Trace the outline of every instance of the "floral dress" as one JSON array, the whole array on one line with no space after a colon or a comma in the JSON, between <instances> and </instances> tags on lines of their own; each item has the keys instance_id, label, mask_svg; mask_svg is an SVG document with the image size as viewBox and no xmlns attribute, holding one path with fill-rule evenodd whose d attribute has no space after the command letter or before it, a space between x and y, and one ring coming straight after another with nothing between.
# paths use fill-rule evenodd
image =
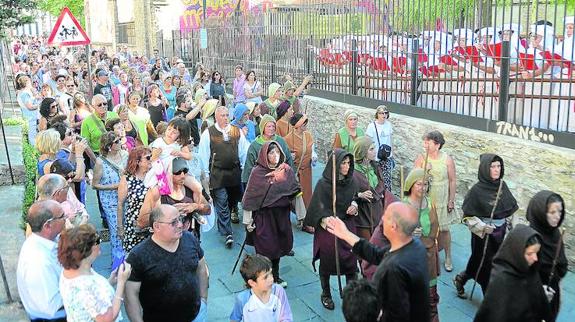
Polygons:
<instances>
[{"instance_id":1,"label":"floral dress","mask_svg":"<svg viewBox=\"0 0 575 322\"><path fill-rule=\"evenodd\" d=\"M112 252L112 261L121 259L124 255L124 251L122 246L122 242L118 237L117 217L118 195L117 189L112 190L98 190L101 204L104 217L108 223L110 236L110 240ZM109 161L101 157L102 161L102 175L99 184L104 185L109 185L118 184L120 181L120 175L116 165L112 165Z\"/></svg>"},{"instance_id":2,"label":"floral dress","mask_svg":"<svg viewBox=\"0 0 575 322\"><path fill-rule=\"evenodd\" d=\"M97 316L106 313L112 306L115 291L106 278L93 271L90 275L84 275L73 278L68 278L61 276L59 283L59 287L68 321L95 321ZM116 320L121 322L122 318L121 312Z\"/></svg>"},{"instance_id":3,"label":"floral dress","mask_svg":"<svg viewBox=\"0 0 575 322\"><path fill-rule=\"evenodd\" d=\"M123 244L125 252L128 253L134 247L148 236L143 232L138 231L137 224L137 218L144 201L148 188L144 187L144 182L135 176L131 175L127 175L126 180L128 189L127 202L125 212L125 232Z\"/></svg>"}]
</instances>

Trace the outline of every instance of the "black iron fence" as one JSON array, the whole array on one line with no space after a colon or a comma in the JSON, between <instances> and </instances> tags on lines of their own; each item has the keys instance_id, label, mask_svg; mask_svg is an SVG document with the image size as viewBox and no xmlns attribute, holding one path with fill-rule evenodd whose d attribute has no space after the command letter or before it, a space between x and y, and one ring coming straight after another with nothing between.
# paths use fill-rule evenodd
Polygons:
<instances>
[{"instance_id":1,"label":"black iron fence","mask_svg":"<svg viewBox=\"0 0 575 322\"><path fill-rule=\"evenodd\" d=\"M574 0L525 1L519 0L378 0L344 1L300 0L296 6L278 6L264 10L238 10L228 18L210 18L204 22L207 33L207 48L200 49L200 30L173 33L172 52L193 63L200 61L207 67L220 70L231 81L235 65L242 64L245 70L255 70L258 78L267 85L273 81L281 81L284 74L289 73L297 80L311 73L314 77L313 88L335 93L358 96L472 117L484 122L488 120L504 122L530 130L535 129L570 138L575 131L575 57L573 29Z\"/></svg>"}]
</instances>

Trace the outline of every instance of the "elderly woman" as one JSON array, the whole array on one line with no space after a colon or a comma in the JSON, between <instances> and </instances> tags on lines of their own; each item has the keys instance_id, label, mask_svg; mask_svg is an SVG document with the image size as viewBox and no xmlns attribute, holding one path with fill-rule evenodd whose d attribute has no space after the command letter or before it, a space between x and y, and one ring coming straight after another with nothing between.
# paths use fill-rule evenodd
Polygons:
<instances>
[{"instance_id":1,"label":"elderly woman","mask_svg":"<svg viewBox=\"0 0 575 322\"><path fill-rule=\"evenodd\" d=\"M353 153L354 145L355 140L360 137L364 136L364 130L357 127L358 120L358 116L356 112L352 110L347 110L344 114L344 118L345 126L339 129L336 133L335 138L333 144L333 148L341 148L345 150L350 153Z\"/></svg>"},{"instance_id":2,"label":"elderly woman","mask_svg":"<svg viewBox=\"0 0 575 322\"><path fill-rule=\"evenodd\" d=\"M121 264L118 269L113 271L109 279L102 276L92 269L92 265L101 252L100 247L100 238L92 225L84 224L79 226L63 231L58 242L58 260L64 269L59 283L59 287L68 321L114 321L122 318L120 313L122 305L125 285L131 273L131 265L127 263ZM117 282L116 290L111 286Z\"/></svg>"},{"instance_id":3,"label":"elderly woman","mask_svg":"<svg viewBox=\"0 0 575 322\"><path fill-rule=\"evenodd\" d=\"M308 120L307 115L297 113L291 118L290 122L292 129L290 133L284 137L285 140L292 154L296 175L301 186L305 208L309 207L312 195L312 167L318 159L314 147L314 140L311 134L307 129ZM314 233L314 227L303 225L303 220L298 222L299 228L308 233Z\"/></svg>"},{"instance_id":4,"label":"elderly woman","mask_svg":"<svg viewBox=\"0 0 575 322\"><path fill-rule=\"evenodd\" d=\"M445 142L443 135L438 131L433 130L427 133L424 137L424 148L427 154L418 156L415 162L415 167L422 168L426 167L429 172L431 179L431 185L429 195L431 201L436 207L440 224L439 245L439 249L445 249L445 260L444 267L447 272L453 271L451 252L451 242L450 225L460 222L460 218L454 210L455 205L456 179L455 164L452 158L441 150Z\"/></svg>"},{"instance_id":5,"label":"elderly woman","mask_svg":"<svg viewBox=\"0 0 575 322\"><path fill-rule=\"evenodd\" d=\"M353 175L355 183L359 190L357 201L359 213L356 219L357 231L357 235L362 238L369 240L380 219L383 212L384 186L380 172L375 161L376 151L374 141L369 137L365 136L357 139L354 148L355 170Z\"/></svg>"},{"instance_id":6,"label":"elderly woman","mask_svg":"<svg viewBox=\"0 0 575 322\"><path fill-rule=\"evenodd\" d=\"M393 131L391 123L388 121L389 117L389 112L386 106L381 105L376 108L375 117L375 121L368 124L365 135L371 137L376 144L376 151L380 151L382 146L386 146L390 152L388 157L380 160L376 154L376 160L382 175L386 190L391 192L392 172L394 161L393 162L392 151L393 144L392 137Z\"/></svg>"},{"instance_id":7,"label":"elderly woman","mask_svg":"<svg viewBox=\"0 0 575 322\"><path fill-rule=\"evenodd\" d=\"M337 275L335 255L336 251L335 237L325 229L327 218L335 215L340 218L351 232L356 232L355 217L358 213L358 206L354 199L359 189L353 180L354 166L354 160L352 155L341 149L336 149L329 158L322 175L315 188L310 205L308 209L304 224L315 228L312 263L315 269L315 262L320 259L319 271L322 293L320 298L323 306L329 310L334 310L335 306L331 296L330 275ZM345 275L348 283L357 278L357 258L351 251L351 246L341 241L337 243L340 267L340 274ZM333 207L333 181L335 181L336 198L335 213ZM333 166L333 158L335 158L335 170ZM334 171L337 178L333 179Z\"/></svg>"},{"instance_id":8,"label":"elderly woman","mask_svg":"<svg viewBox=\"0 0 575 322\"><path fill-rule=\"evenodd\" d=\"M565 203L562 197L558 194L551 191L544 190L539 192L531 199L527 208L527 212L526 216L530 226L532 228L539 233L541 245L541 249L538 255L539 259L539 273L541 282L554 290L555 294L550 302L551 310L551 317L545 321L555 321L559 312L561 300L561 290L560 283L561 279L565 277L568 267L568 263L565 253L565 246L562 240L560 229L566 214Z\"/></svg>"},{"instance_id":9,"label":"elderly woman","mask_svg":"<svg viewBox=\"0 0 575 322\"><path fill-rule=\"evenodd\" d=\"M477 278L476 282L481 286L484 294L488 288L493 258L501 246L507 230L506 219L519 209L516 201L503 179L505 172L503 158L493 154L481 154L478 172L478 182L471 188L465 197L462 208L464 216L463 220L471 228L471 253L465 270L456 275L453 280L459 297L465 298L464 284L469 280ZM497 196L498 190L501 195ZM486 242L488 243L485 249Z\"/></svg>"},{"instance_id":10,"label":"elderly woman","mask_svg":"<svg viewBox=\"0 0 575 322\"><path fill-rule=\"evenodd\" d=\"M280 99L283 94L283 91L281 85L277 83L273 83L268 86L268 98L260 104L261 114L268 114L277 119L277 109L282 101Z\"/></svg>"},{"instance_id":11,"label":"elderly woman","mask_svg":"<svg viewBox=\"0 0 575 322\"><path fill-rule=\"evenodd\" d=\"M251 238L257 254L265 255L272 261L272 274L275 282L285 288L288 283L279 277L279 265L281 257L288 255L293 246L293 234L290 221L290 204L292 199L301 198L301 191L295 175L291 167L285 163L286 157L279 144L274 141L269 141L263 144L259 151L257 163L251 172L242 201L244 213L243 221L248 231L252 233Z\"/></svg>"},{"instance_id":12,"label":"elderly woman","mask_svg":"<svg viewBox=\"0 0 575 322\"><path fill-rule=\"evenodd\" d=\"M112 260L118 260L122 258L124 254L121 241L118 237L117 217L118 199L118 188L121 176L124 172L128 157L128 153L122 149L122 138L117 136L114 132L108 132L101 136L100 155L95 163L93 178L93 188L98 192L101 204L102 218L105 218L109 228L112 247Z\"/></svg>"},{"instance_id":13,"label":"elderly woman","mask_svg":"<svg viewBox=\"0 0 575 322\"><path fill-rule=\"evenodd\" d=\"M144 184L144 177L151 167L152 161L152 153L150 148L141 146L130 151L124 176L122 174L118 188L118 207L117 211L118 235L123 241L124 252L128 253L138 244L148 236L147 232L141 230L137 228L137 219L148 189Z\"/></svg>"}]
</instances>

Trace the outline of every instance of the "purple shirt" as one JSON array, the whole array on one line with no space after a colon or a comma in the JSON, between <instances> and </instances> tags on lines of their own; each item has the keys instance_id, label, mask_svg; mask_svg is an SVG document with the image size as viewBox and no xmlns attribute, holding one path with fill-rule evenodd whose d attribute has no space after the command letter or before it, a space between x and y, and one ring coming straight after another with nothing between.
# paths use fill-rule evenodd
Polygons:
<instances>
[{"instance_id":1,"label":"purple shirt","mask_svg":"<svg viewBox=\"0 0 575 322\"><path fill-rule=\"evenodd\" d=\"M234 98L234 102L245 102L246 98L245 96L244 89L245 79L246 81L245 75L242 74L239 78L236 77L233 82L233 92L235 97Z\"/></svg>"}]
</instances>

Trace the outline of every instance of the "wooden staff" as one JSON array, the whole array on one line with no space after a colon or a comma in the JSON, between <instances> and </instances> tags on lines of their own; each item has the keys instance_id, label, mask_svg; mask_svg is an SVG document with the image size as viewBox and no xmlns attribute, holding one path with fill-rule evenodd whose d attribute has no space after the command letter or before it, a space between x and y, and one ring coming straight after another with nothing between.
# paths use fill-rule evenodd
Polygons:
<instances>
[{"instance_id":1,"label":"wooden staff","mask_svg":"<svg viewBox=\"0 0 575 322\"><path fill-rule=\"evenodd\" d=\"M481 260L474 278L474 284L473 284L469 299L472 300L473 293L476 286L479 275L484 263L489 239L489 235L485 235L485 241L482 254ZM493 224L492 223L495 210L498 204L503 183L504 182L501 178L496 196L496 197L490 216L489 225Z\"/></svg>"},{"instance_id":2,"label":"wooden staff","mask_svg":"<svg viewBox=\"0 0 575 322\"><path fill-rule=\"evenodd\" d=\"M404 171L403 166L400 166L400 192L399 197L400 195L400 200L402 200L404 192Z\"/></svg>"},{"instance_id":3,"label":"wooden staff","mask_svg":"<svg viewBox=\"0 0 575 322\"><path fill-rule=\"evenodd\" d=\"M336 211L336 191L337 175L338 171L336 171L336 155L335 148L332 152L332 206L333 216L337 218ZM336 269L340 298L342 298L342 288L340 268L338 244L338 238L334 234L335 255Z\"/></svg>"},{"instance_id":4,"label":"wooden staff","mask_svg":"<svg viewBox=\"0 0 575 322\"><path fill-rule=\"evenodd\" d=\"M551 270L548 281L548 285L551 284L551 281L555 274L555 269L559 255L560 255L560 251L562 247L563 243L563 237L565 230L564 226L561 230L560 236L556 250L553 260Z\"/></svg>"}]
</instances>

